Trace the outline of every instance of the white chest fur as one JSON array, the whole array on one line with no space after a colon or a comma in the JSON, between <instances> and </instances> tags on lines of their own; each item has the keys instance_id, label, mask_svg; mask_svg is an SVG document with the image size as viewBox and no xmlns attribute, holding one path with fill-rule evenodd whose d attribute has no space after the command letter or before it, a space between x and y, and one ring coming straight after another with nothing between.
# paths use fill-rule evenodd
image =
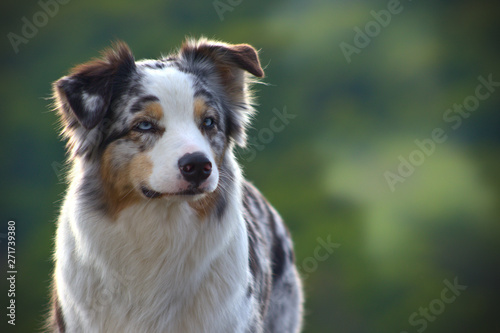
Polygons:
<instances>
[{"instance_id":1,"label":"white chest fur","mask_svg":"<svg viewBox=\"0 0 500 333\"><path fill-rule=\"evenodd\" d=\"M132 206L124 210L115 222L84 209L77 200L67 199L63 208L57 234L56 262L56 283L68 332L242 332L248 321L250 302L245 296L250 277L248 266L248 243L245 225L241 215L241 204L231 196L223 219L199 221L187 203L181 202L168 204L162 200ZM73 198L70 188L69 198Z\"/></svg>"}]
</instances>

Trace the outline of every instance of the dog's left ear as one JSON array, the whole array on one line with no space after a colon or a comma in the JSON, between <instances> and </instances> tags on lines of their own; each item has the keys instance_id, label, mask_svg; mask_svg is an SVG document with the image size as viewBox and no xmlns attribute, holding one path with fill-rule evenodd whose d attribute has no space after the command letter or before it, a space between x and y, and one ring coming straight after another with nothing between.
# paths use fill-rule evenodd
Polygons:
<instances>
[{"instance_id":1,"label":"dog's left ear","mask_svg":"<svg viewBox=\"0 0 500 333\"><path fill-rule=\"evenodd\" d=\"M189 65L199 65L208 60L212 62L216 67L223 80L228 80L235 79L238 75L239 70L243 70L248 72L255 76L260 78L264 77L264 73L261 67L257 51L251 45L245 44L239 44L235 45L212 41L204 39L197 40L188 39L183 44L180 51L180 57L188 61ZM209 70L200 66L199 70Z\"/></svg>"},{"instance_id":2,"label":"dog's left ear","mask_svg":"<svg viewBox=\"0 0 500 333\"><path fill-rule=\"evenodd\" d=\"M201 39L197 41L193 40L187 40L182 46L180 52L179 57L185 61L188 71L200 76L215 87L219 86L223 88L223 92L225 96L224 100L229 102L229 116L227 128L228 135L237 143L241 146L245 146L246 138L245 129L249 122L253 110L252 105L252 97L248 86L252 82L245 73L249 73L256 77L260 78L264 78L264 72L261 66L257 52L251 45L245 44L237 44L235 45Z\"/></svg>"}]
</instances>

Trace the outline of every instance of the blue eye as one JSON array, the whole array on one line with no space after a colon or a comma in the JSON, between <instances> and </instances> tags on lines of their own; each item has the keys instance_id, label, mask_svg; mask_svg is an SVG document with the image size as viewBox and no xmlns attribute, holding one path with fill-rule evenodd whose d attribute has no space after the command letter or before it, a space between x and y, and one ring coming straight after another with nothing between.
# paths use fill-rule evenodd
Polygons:
<instances>
[{"instance_id":1,"label":"blue eye","mask_svg":"<svg viewBox=\"0 0 500 333\"><path fill-rule=\"evenodd\" d=\"M215 126L215 122L214 118L210 117L208 117L204 119L202 124L204 128L211 129Z\"/></svg>"},{"instance_id":2,"label":"blue eye","mask_svg":"<svg viewBox=\"0 0 500 333\"><path fill-rule=\"evenodd\" d=\"M136 129L138 129L140 131L151 131L154 127L152 123L148 121L142 121L136 125Z\"/></svg>"}]
</instances>

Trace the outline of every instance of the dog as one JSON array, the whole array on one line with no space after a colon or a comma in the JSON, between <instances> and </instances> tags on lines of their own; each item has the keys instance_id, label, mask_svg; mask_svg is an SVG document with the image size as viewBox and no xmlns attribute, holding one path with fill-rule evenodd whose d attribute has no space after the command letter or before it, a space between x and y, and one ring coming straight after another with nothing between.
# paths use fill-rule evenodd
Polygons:
<instances>
[{"instance_id":1,"label":"dog","mask_svg":"<svg viewBox=\"0 0 500 333\"><path fill-rule=\"evenodd\" d=\"M244 179L233 150L236 145L245 146L246 129L254 111L251 85L264 76L257 51L248 44L228 44L202 38L186 40L178 51L162 59L136 61L128 46L120 40L103 52L101 57L77 66L53 84L55 109L61 121L62 135L66 140L71 170L68 175L68 187L57 224L54 258L55 262L49 332L167 332L171 333L224 332L258 332L289 333L301 330L303 300L301 284L295 265L291 237L279 215L254 186Z\"/></svg>"}]
</instances>

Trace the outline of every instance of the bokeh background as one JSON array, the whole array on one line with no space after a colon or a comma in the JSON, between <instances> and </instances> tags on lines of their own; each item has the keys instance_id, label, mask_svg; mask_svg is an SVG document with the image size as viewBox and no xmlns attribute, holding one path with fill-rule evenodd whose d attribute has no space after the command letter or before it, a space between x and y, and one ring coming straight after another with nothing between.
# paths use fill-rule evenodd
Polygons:
<instances>
[{"instance_id":1,"label":"bokeh background","mask_svg":"<svg viewBox=\"0 0 500 333\"><path fill-rule=\"evenodd\" d=\"M51 83L66 73L70 67L96 56L115 39L127 41L138 59L159 57L178 48L186 36L205 36L233 43L247 42L258 48L266 73L265 85L258 85L259 113L249 133L253 144L238 153L247 177L256 184L286 219L295 240L297 263L303 275L307 299L304 332L372 333L377 332L500 332L498 313L500 217L500 138L499 123L500 87L491 85L488 97L473 105L476 88L486 94L479 77L500 83L499 40L500 3L495 1L401 1L398 7L393 1L265 1L231 0L187 2L159 0L143 1L58 0L26 1L2 0L1 5L0 80L1 190L0 195L1 309L7 307L6 244L7 220L17 221L17 244L16 327L8 326L3 309L0 326L2 332L34 332L40 329L47 304L55 221L65 187L62 176L65 156L62 142L58 139L55 114L49 110ZM276 112L291 114L281 131L271 129ZM432 148L429 142L435 129L441 129L446 138ZM475 111L459 113L449 109L466 102ZM389 7L400 11L389 18L379 13ZM449 283L468 287L464 290L444 291ZM340 45L359 48L346 57ZM376 24L372 10L381 15L384 25ZM427 142L427 154L414 142ZM14 47L10 39L27 38ZM37 22L36 31L23 26ZM400 165L413 159L415 167ZM372 36L358 36L367 28Z\"/></svg>"}]
</instances>

